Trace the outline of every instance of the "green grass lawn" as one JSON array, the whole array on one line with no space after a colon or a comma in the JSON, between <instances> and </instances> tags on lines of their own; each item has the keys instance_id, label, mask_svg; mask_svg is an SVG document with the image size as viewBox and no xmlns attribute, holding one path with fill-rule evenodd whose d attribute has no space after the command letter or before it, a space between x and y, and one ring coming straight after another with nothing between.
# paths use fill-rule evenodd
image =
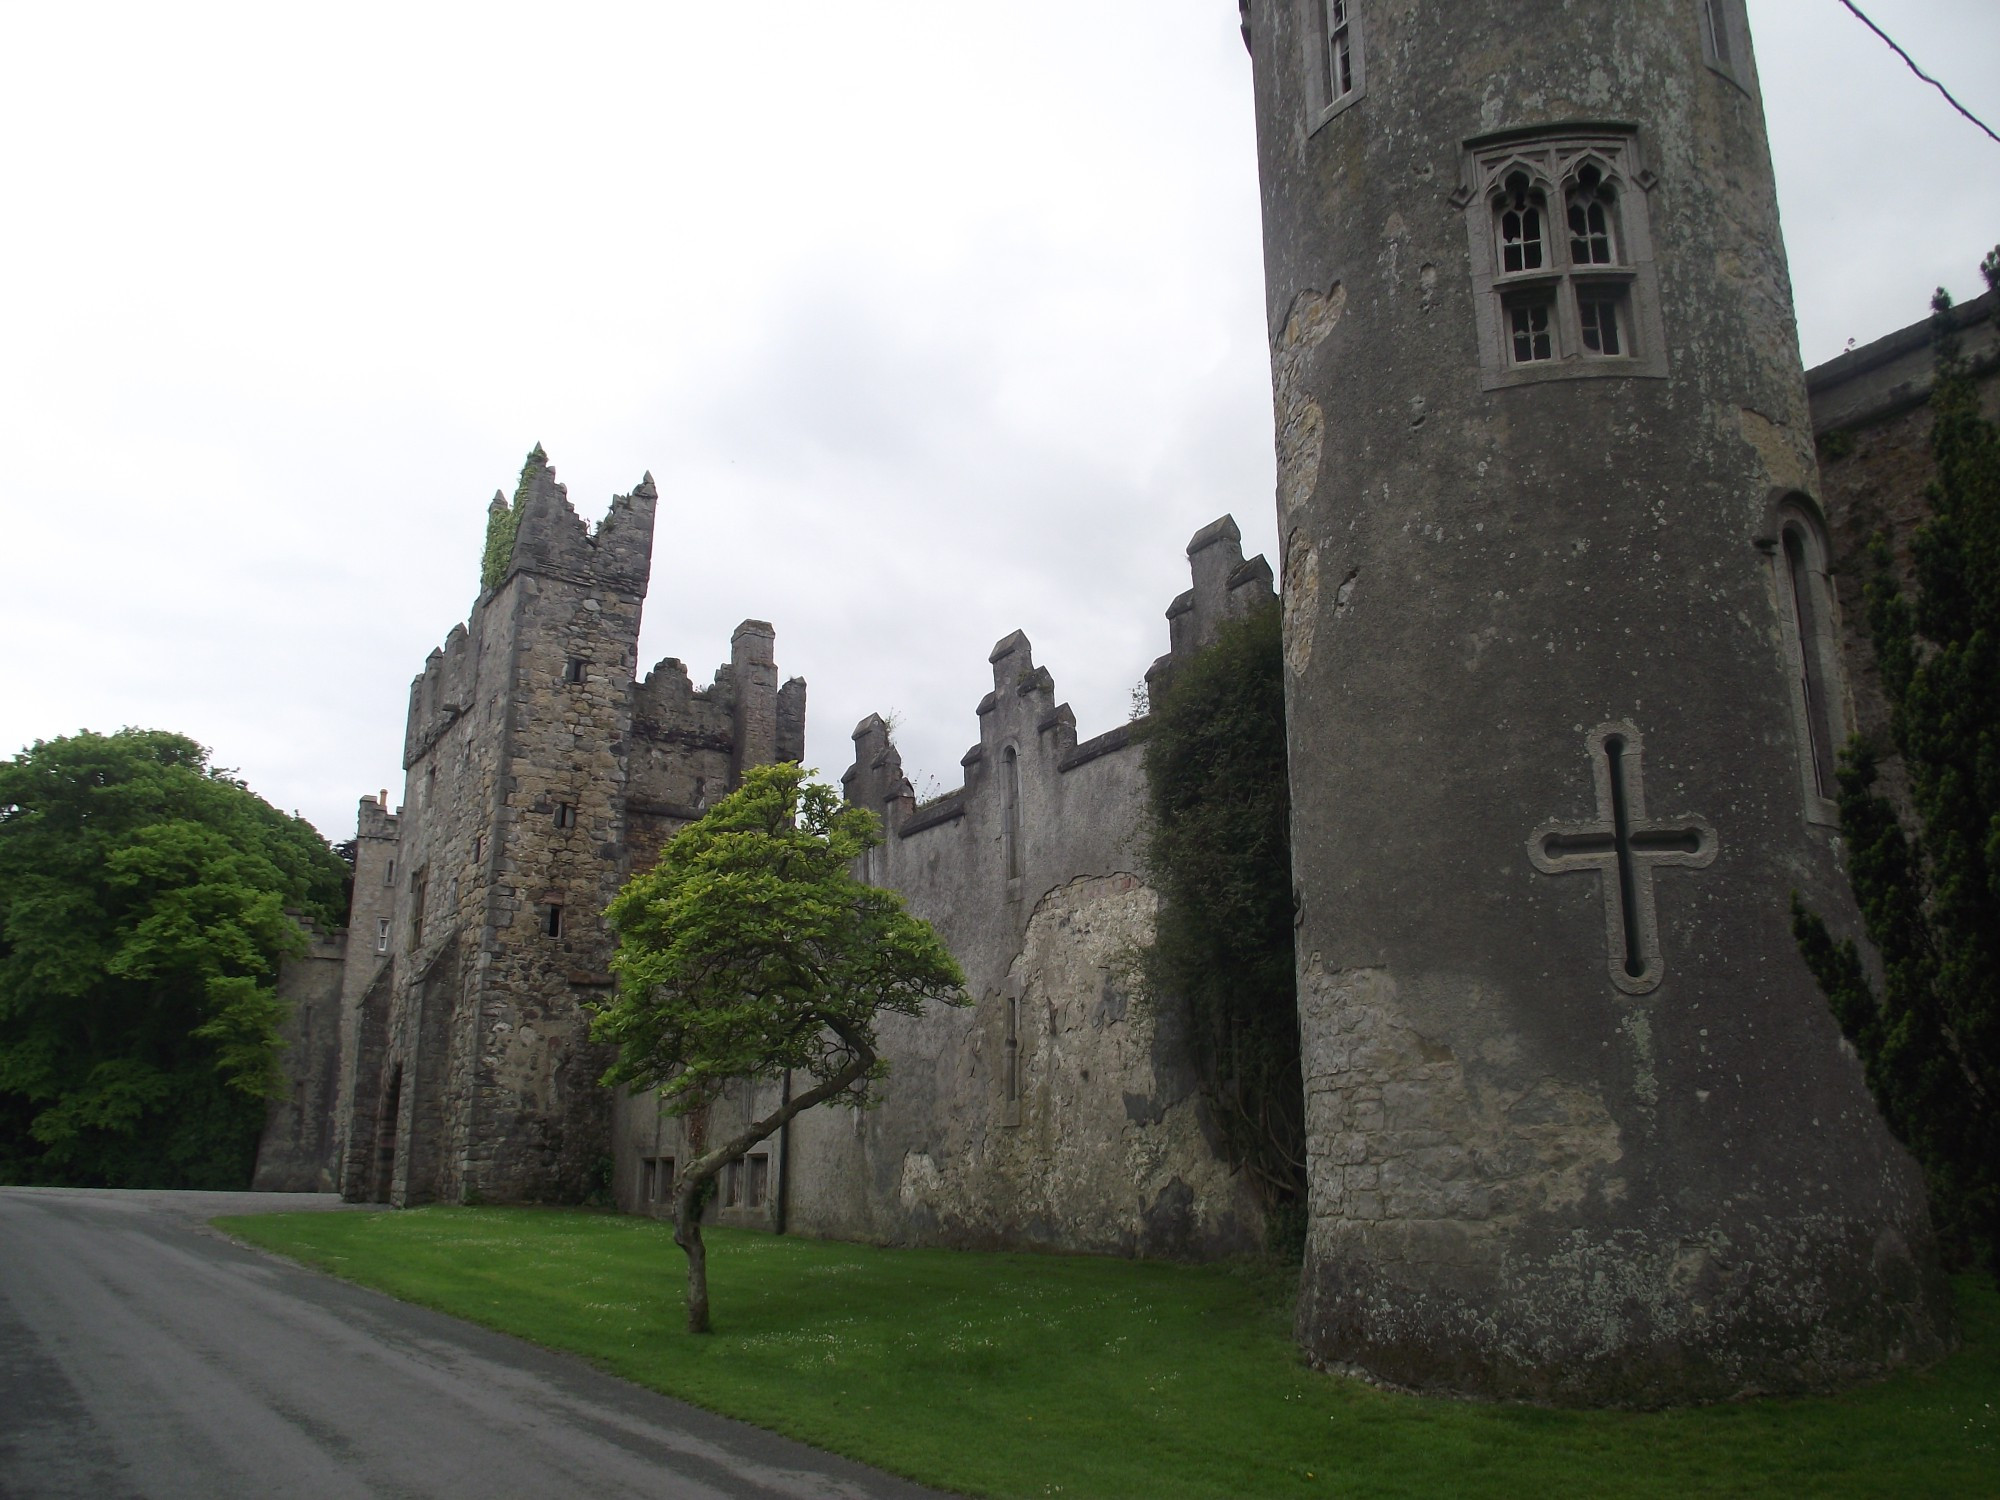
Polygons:
<instances>
[{"instance_id":1,"label":"green grass lawn","mask_svg":"<svg viewBox=\"0 0 2000 1500\"><path fill-rule=\"evenodd\" d=\"M2000 1496L2000 1296L1985 1282L1960 1281L1966 1348L1944 1365L1837 1397L1744 1403L1662 1413L1564 1412L1403 1397L1307 1370L1290 1340L1291 1275L1243 1265L1190 1267L1095 1258L899 1250L709 1230L715 1333L699 1339L683 1332L684 1262L665 1225L643 1219L558 1210L429 1208L400 1213L287 1215L217 1220L230 1234L364 1284L591 1360L637 1383L946 1489L982 1496L1088 1497L1375 1496Z\"/></svg>"}]
</instances>

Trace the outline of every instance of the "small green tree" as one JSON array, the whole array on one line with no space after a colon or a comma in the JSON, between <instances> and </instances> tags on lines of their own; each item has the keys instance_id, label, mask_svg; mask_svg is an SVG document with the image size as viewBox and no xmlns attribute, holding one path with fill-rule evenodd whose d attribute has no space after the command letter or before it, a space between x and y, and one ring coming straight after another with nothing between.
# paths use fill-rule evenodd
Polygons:
<instances>
[{"instance_id":1,"label":"small green tree","mask_svg":"<svg viewBox=\"0 0 2000 1500\"><path fill-rule=\"evenodd\" d=\"M42 741L0 767L0 1180L70 1186L247 1187L268 1096L283 1086L278 1069L283 1008L274 989L279 960L306 942L286 908L300 909L330 930L345 913L347 867L308 824L280 812L207 763L208 751L181 735L131 730Z\"/></svg>"},{"instance_id":2,"label":"small green tree","mask_svg":"<svg viewBox=\"0 0 2000 1500\"><path fill-rule=\"evenodd\" d=\"M1804 954L1866 1069L1869 1086L1892 1131L1911 1149L1925 1171L1935 1220L1947 1255L2000 1271L2000 429L1981 416L1975 378L1959 354L1949 321L1950 299L1937 293L1939 377L1932 397L1935 480L1927 493L1933 515L1910 541L1916 597L1906 598L1896 578L1888 539L1878 533L1871 546L1873 576L1867 587L1870 629L1920 831L1913 839L1877 790L1877 751L1857 739L1842 758L1840 804L1854 890L1884 973L1878 996L1853 942L1834 942L1821 919L1793 899L1794 928ZM1982 266L1989 288L2000 284L2000 248Z\"/></svg>"},{"instance_id":3,"label":"small green tree","mask_svg":"<svg viewBox=\"0 0 2000 1500\"><path fill-rule=\"evenodd\" d=\"M1274 1248L1292 1248L1302 1234L1305 1184L1304 1106L1297 1007L1280 612L1275 605L1223 626L1215 643L1175 671L1147 723L1144 756L1151 804L1146 866L1161 899L1153 943L1143 959L1147 992L1179 1008L1208 1104L1230 1163L1251 1176L1267 1209Z\"/></svg>"},{"instance_id":4,"label":"small green tree","mask_svg":"<svg viewBox=\"0 0 2000 1500\"><path fill-rule=\"evenodd\" d=\"M877 1019L884 1013L916 1015L930 1002L965 1004L963 973L928 924L906 913L897 894L855 880L849 862L880 840L873 814L841 804L835 791L793 763L752 769L735 791L669 842L654 870L633 877L607 910L621 943L613 962L619 989L597 1014L592 1035L621 1049L605 1084L661 1089L663 1108L698 1125L722 1090L735 1080L771 1081L790 1071L813 1080L771 1114L705 1150L684 1168L674 1196L675 1239L688 1260L688 1327L707 1333L711 1321L700 1220L720 1169L804 1110L828 1100L862 1108L887 1070L877 1051Z\"/></svg>"}]
</instances>

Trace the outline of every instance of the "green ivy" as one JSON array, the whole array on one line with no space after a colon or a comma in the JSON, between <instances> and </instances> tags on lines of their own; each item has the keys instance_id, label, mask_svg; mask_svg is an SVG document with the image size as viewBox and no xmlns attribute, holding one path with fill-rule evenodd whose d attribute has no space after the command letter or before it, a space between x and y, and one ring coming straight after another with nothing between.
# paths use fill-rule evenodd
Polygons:
<instances>
[{"instance_id":1,"label":"green ivy","mask_svg":"<svg viewBox=\"0 0 2000 1500\"><path fill-rule=\"evenodd\" d=\"M1281 627L1276 604L1224 626L1216 642L1175 671L1142 730L1151 805L1145 865L1161 899L1154 940L1141 959L1145 988L1166 1021L1182 1025L1223 1149L1232 1166L1249 1174L1265 1204L1273 1248L1297 1250L1302 1237L1305 1184L1304 1109L1295 977Z\"/></svg>"},{"instance_id":2,"label":"green ivy","mask_svg":"<svg viewBox=\"0 0 2000 1500\"><path fill-rule=\"evenodd\" d=\"M504 581L512 561L516 539L525 504L536 482L547 469L547 457L538 442L526 458L511 506L497 498L490 508L482 560L481 575L481 591L491 590Z\"/></svg>"},{"instance_id":3,"label":"green ivy","mask_svg":"<svg viewBox=\"0 0 2000 1500\"><path fill-rule=\"evenodd\" d=\"M1878 791L1877 751L1857 738L1843 755L1839 797L1854 892L1883 968L1880 994L1870 982L1855 943L1834 941L1822 920L1793 899L1794 932L1844 1031L1862 1058L1871 1091L1891 1129L1925 1169L1934 1220L1948 1256L2000 1272L2000 428L1980 414L1977 385L1951 331L1948 296L1936 298L1939 378L1932 397L1935 480L1927 492L1932 516L1910 540L1916 592L1908 598L1896 579L1888 537L1874 538L1867 596L1869 625L1919 831L1912 837ZM1989 286L2000 285L2000 248L1982 266Z\"/></svg>"}]
</instances>

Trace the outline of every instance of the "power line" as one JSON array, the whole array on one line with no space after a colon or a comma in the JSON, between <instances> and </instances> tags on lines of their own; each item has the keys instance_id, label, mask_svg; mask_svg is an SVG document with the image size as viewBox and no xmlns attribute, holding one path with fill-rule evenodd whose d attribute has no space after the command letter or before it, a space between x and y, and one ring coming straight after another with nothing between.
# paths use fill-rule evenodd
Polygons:
<instances>
[{"instance_id":1,"label":"power line","mask_svg":"<svg viewBox=\"0 0 2000 1500\"><path fill-rule=\"evenodd\" d=\"M2000 143L2000 135L1956 99L1939 81L1923 71L1903 48L1866 15L1853 0L1839 0L1845 7L1897 54L1916 76L1936 89L1953 108L1997 143Z\"/></svg>"}]
</instances>

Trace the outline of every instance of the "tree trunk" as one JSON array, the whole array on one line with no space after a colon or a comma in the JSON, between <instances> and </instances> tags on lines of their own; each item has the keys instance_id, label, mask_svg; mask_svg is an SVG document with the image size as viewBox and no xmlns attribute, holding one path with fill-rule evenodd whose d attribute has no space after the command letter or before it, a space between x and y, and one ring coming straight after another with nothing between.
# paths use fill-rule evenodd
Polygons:
<instances>
[{"instance_id":1,"label":"tree trunk","mask_svg":"<svg viewBox=\"0 0 2000 1500\"><path fill-rule=\"evenodd\" d=\"M684 1185L676 1200L674 1240L686 1255L688 1263L688 1289L687 1296L688 1330L692 1335L710 1333L709 1300L706 1273L706 1253L700 1225L701 1202L705 1197L701 1190L709 1179L704 1179L699 1183Z\"/></svg>"},{"instance_id":2,"label":"tree trunk","mask_svg":"<svg viewBox=\"0 0 2000 1500\"><path fill-rule=\"evenodd\" d=\"M699 1222L707 1200L707 1189L726 1164L788 1122L798 1113L838 1094L866 1075L875 1066L876 1054L857 1037L835 1023L832 1027L853 1054L850 1064L808 1092L785 1100L777 1110L689 1164L676 1197L674 1240L688 1258L688 1332L702 1335L711 1331L704 1242Z\"/></svg>"}]
</instances>

